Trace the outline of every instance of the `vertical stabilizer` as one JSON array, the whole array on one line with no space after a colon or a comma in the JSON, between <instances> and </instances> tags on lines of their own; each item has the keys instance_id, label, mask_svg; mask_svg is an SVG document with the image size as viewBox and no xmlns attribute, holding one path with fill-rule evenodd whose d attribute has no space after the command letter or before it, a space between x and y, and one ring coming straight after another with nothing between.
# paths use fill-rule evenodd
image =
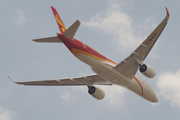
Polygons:
<instances>
[{"instance_id":1,"label":"vertical stabilizer","mask_svg":"<svg viewBox=\"0 0 180 120\"><path fill-rule=\"evenodd\" d=\"M66 28L63 22L60 17L55 8L51 6L51 8L55 17L57 23L61 33L64 33L66 30Z\"/></svg>"}]
</instances>

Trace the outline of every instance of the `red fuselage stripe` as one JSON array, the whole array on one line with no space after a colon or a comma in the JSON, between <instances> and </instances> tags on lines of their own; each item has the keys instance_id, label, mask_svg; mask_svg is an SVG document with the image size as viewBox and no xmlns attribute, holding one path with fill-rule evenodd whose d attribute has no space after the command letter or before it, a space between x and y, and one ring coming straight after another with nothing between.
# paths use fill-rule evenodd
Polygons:
<instances>
[{"instance_id":1,"label":"red fuselage stripe","mask_svg":"<svg viewBox=\"0 0 180 120\"><path fill-rule=\"evenodd\" d=\"M116 63L110 59L106 57L97 51L95 50L91 47L82 42L75 39L71 40L68 39L61 34L59 34L59 37L61 40L72 53L73 54L74 54L76 58L77 56L77 54L83 54L88 55L94 58L104 61L108 61L116 65L118 64Z\"/></svg>"},{"instance_id":2,"label":"red fuselage stripe","mask_svg":"<svg viewBox=\"0 0 180 120\"><path fill-rule=\"evenodd\" d=\"M141 95L143 95L143 88L139 81L138 81L136 77L133 77L139 85L141 89L142 93Z\"/></svg>"}]
</instances>

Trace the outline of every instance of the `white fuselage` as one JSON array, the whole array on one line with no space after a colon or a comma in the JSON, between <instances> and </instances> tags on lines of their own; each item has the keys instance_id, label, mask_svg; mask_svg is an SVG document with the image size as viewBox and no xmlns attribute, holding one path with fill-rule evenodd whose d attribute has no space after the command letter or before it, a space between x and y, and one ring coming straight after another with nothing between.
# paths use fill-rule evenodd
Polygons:
<instances>
[{"instance_id":1,"label":"white fuselage","mask_svg":"<svg viewBox=\"0 0 180 120\"><path fill-rule=\"evenodd\" d=\"M128 88L128 89L142 97L147 100L153 102L158 102L159 100L159 98L155 90L148 82L136 75L131 79L127 78L126 77L122 75L113 68L115 65L110 62L106 61L102 61L87 55L83 54L78 54L77 57L80 60L90 66L93 71L94 72L101 77L106 80L114 84Z\"/></svg>"}]
</instances>

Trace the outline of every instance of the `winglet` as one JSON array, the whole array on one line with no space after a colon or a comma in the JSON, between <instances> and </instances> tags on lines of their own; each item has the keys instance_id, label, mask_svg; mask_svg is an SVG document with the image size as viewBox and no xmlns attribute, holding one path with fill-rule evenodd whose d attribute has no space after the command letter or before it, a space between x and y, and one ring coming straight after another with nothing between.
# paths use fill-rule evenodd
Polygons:
<instances>
[{"instance_id":1,"label":"winglet","mask_svg":"<svg viewBox=\"0 0 180 120\"><path fill-rule=\"evenodd\" d=\"M64 33L66 30L66 28L62 20L54 7L51 6L51 8L55 17L56 21L61 32L62 33Z\"/></svg>"},{"instance_id":2,"label":"winglet","mask_svg":"<svg viewBox=\"0 0 180 120\"><path fill-rule=\"evenodd\" d=\"M165 8L168 16L170 16L169 12L166 6Z\"/></svg>"},{"instance_id":3,"label":"winglet","mask_svg":"<svg viewBox=\"0 0 180 120\"><path fill-rule=\"evenodd\" d=\"M13 83L20 84L24 84L21 82L16 82L12 80L9 76L7 76Z\"/></svg>"},{"instance_id":4,"label":"winglet","mask_svg":"<svg viewBox=\"0 0 180 120\"><path fill-rule=\"evenodd\" d=\"M13 82L14 82L8 75L7 77Z\"/></svg>"}]
</instances>

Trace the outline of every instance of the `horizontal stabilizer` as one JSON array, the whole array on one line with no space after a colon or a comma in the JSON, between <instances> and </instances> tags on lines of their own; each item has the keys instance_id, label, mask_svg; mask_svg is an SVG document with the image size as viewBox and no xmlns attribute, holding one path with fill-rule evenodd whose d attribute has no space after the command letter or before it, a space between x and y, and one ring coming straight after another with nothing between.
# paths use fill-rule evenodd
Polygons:
<instances>
[{"instance_id":1,"label":"horizontal stabilizer","mask_svg":"<svg viewBox=\"0 0 180 120\"><path fill-rule=\"evenodd\" d=\"M37 39L33 39L33 41L38 42L47 42L58 43L62 43L62 41L56 36L52 37L50 37Z\"/></svg>"},{"instance_id":2,"label":"horizontal stabilizer","mask_svg":"<svg viewBox=\"0 0 180 120\"><path fill-rule=\"evenodd\" d=\"M80 21L78 20L72 24L63 34L63 35L69 39L71 39L72 40L80 24Z\"/></svg>"}]
</instances>

